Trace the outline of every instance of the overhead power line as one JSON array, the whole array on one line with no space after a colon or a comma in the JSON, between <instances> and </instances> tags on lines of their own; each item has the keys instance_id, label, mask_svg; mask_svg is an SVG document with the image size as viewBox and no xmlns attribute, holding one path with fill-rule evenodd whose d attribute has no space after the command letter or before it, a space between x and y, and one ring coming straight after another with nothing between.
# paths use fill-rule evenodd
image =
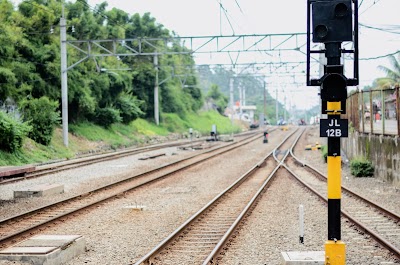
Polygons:
<instances>
[{"instance_id":1,"label":"overhead power line","mask_svg":"<svg viewBox=\"0 0 400 265\"><path fill-rule=\"evenodd\" d=\"M23 4L21 3L28 4L33 6L46 12L50 14L55 15L55 14L52 10L48 10L44 8L29 1L24 1L22 2L20 3Z\"/></svg>"},{"instance_id":2,"label":"overhead power line","mask_svg":"<svg viewBox=\"0 0 400 265\"><path fill-rule=\"evenodd\" d=\"M24 84L29 84L33 83L46 81L58 79L57 80L60 78L56 77L51 77L53 78L42 79L38 79L26 81L22 81L22 82L20 81L15 84L19 85ZM1 83L0 84L7 84L10 82L3 82Z\"/></svg>"},{"instance_id":3,"label":"overhead power line","mask_svg":"<svg viewBox=\"0 0 400 265\"><path fill-rule=\"evenodd\" d=\"M374 0L374 2L360 14L358 15L360 16L370 9L372 7L381 1L382 0Z\"/></svg>"},{"instance_id":4,"label":"overhead power line","mask_svg":"<svg viewBox=\"0 0 400 265\"><path fill-rule=\"evenodd\" d=\"M0 56L0 58L9 59L13 61L16 61L26 63L31 63L37 65L47 66L50 63L47 63L45 64L33 61L30 61L22 58L18 58L5 56Z\"/></svg>"},{"instance_id":5,"label":"overhead power line","mask_svg":"<svg viewBox=\"0 0 400 265\"><path fill-rule=\"evenodd\" d=\"M230 26L233 33L234 36L235 34L235 32L231 22L229 18L227 13L227 9L225 8L220 0L216 0L220 7L220 10L222 10Z\"/></svg>"},{"instance_id":6,"label":"overhead power line","mask_svg":"<svg viewBox=\"0 0 400 265\"><path fill-rule=\"evenodd\" d=\"M99 11L99 10L93 7L83 0L76 0L79 2L83 4L89 8L91 10L97 14L98 14L107 20L114 23L115 26L118 26L124 29L125 30L129 30L124 26L126 25L123 25L119 22L107 16L103 11Z\"/></svg>"},{"instance_id":7,"label":"overhead power line","mask_svg":"<svg viewBox=\"0 0 400 265\"><path fill-rule=\"evenodd\" d=\"M398 51L384 55L373 57L363 58L358 59L360 60L372 60L379 59L391 56L393 56L400 53L400 50Z\"/></svg>"},{"instance_id":8,"label":"overhead power line","mask_svg":"<svg viewBox=\"0 0 400 265\"><path fill-rule=\"evenodd\" d=\"M377 27L371 26L361 23L358 24L361 26L367 28L376 30L385 32L395 34L400 34L400 32L394 31L391 29L386 29L381 27ZM400 27L399 26L395 26L399 29L400 31ZM394 27L393 27L394 29L396 28Z\"/></svg>"},{"instance_id":9,"label":"overhead power line","mask_svg":"<svg viewBox=\"0 0 400 265\"><path fill-rule=\"evenodd\" d=\"M241 13L244 14L244 13L238 1L236 0L235 1Z\"/></svg>"}]
</instances>

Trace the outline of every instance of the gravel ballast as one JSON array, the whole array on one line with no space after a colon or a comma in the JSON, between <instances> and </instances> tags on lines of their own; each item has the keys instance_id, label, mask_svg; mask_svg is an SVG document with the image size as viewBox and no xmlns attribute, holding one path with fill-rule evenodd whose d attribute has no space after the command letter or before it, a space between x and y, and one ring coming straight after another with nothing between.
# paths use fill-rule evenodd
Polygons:
<instances>
[{"instance_id":1,"label":"gravel ballast","mask_svg":"<svg viewBox=\"0 0 400 265\"><path fill-rule=\"evenodd\" d=\"M262 144L262 137L256 142L225 154L217 160L208 161L176 175L126 194L122 197L98 206L96 210L89 211L63 223L45 230L42 234L79 234L85 237L87 244L87 252L67 264L132 264L154 247L180 225L244 173L270 151L279 142L291 132L279 131L269 133L269 144ZM276 196L269 194L261 201L272 211L267 214L258 206L250 217L240 237L247 242L248 248L237 247L233 258L223 260L224 264L279 264L280 251L301 250L323 250L326 234L326 207L317 200L311 199L311 195L304 191L298 193L299 185L287 183L284 190L280 189L275 190L275 195L281 193L289 196ZM0 207L0 216L7 217L29 208L40 206L54 199L72 195L123 177L128 172L138 173L187 156L192 155L192 151L180 151L175 148L165 149L167 155L153 160L138 160L141 154L54 174L47 177L0 187L0 197L3 201ZM390 209L400 212L399 193L394 187L373 178L363 179L354 179L345 168L343 171L344 185L356 188L368 195L370 199ZM14 200L10 198L11 190L22 186L53 182L65 184L65 194L56 197ZM319 151L305 151L302 145L323 141L318 136L319 128L315 126L297 146L295 153L299 158L326 173L326 166ZM344 224L343 238L348 248L349 264L380 264L378 263L367 263L357 257L361 255L357 250L359 237L353 229ZM306 234L304 245L298 244L298 235L297 210L300 203L304 205L306 210ZM137 205L145 207L142 211L123 208ZM278 181L288 181L287 175ZM292 205L288 207L282 209L282 205ZM266 250L259 253L258 248ZM253 230L255 227L262 230Z\"/></svg>"}]
</instances>

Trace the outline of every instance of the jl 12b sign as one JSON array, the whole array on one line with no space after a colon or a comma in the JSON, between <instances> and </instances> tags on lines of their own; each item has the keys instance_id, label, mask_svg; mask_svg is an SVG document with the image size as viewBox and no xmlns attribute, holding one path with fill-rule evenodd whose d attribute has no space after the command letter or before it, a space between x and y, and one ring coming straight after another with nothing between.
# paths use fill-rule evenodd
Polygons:
<instances>
[{"instance_id":1,"label":"jl 12b sign","mask_svg":"<svg viewBox=\"0 0 400 265\"><path fill-rule=\"evenodd\" d=\"M320 137L326 137L330 138L334 137L337 138L344 137L348 137L348 120L346 119L341 119L329 118L327 119L321 119L320 122Z\"/></svg>"}]
</instances>

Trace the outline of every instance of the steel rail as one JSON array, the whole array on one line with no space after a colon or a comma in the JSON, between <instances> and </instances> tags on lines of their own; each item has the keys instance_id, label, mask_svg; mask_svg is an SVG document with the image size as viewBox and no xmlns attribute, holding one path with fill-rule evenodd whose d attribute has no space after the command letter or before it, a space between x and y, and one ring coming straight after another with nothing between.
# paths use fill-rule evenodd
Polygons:
<instances>
[{"instance_id":1,"label":"steel rail","mask_svg":"<svg viewBox=\"0 0 400 265\"><path fill-rule=\"evenodd\" d=\"M101 192L112 187L119 185L142 176L148 175L165 168L181 163L197 156L206 154L217 151L226 147L226 149L188 165L182 167L178 169L135 186L129 188L96 201L63 213L56 216L56 217L45 220L34 225L14 232L4 237L0 238L0 245L5 245L11 241L15 241L15 238L28 233L32 234L34 230L44 226L52 222L87 208L94 206L132 190L156 181L160 180L177 172L188 168L203 162L217 156L235 149L249 143L262 137L262 135L260 135L234 143L203 152L174 162L143 173L132 176L123 180L118 181L114 183L97 188L79 195L70 197L42 207L37 208L28 212L5 219L0 221L0 227L3 227L10 223L14 223L21 219L25 218L25 219L49 208L61 206L66 203L73 202L74 200L78 200L86 196Z\"/></svg>"},{"instance_id":2,"label":"steel rail","mask_svg":"<svg viewBox=\"0 0 400 265\"><path fill-rule=\"evenodd\" d=\"M341 209L341 215L347 218L363 231L368 234L397 257L400 258L400 250L390 242L382 237L377 233L370 229L364 224L353 217L345 210ZM342 185L342 189L346 192L355 197L361 201L373 207L388 217L392 218L395 222L400 222L400 216L395 213L388 210L381 206L380 206L373 202L350 190ZM312 187L306 183L291 170L288 166L283 164L284 167L290 172L292 176L316 195L321 199L327 204L328 202L327 198ZM327 182L327 177L322 173L318 170L310 165L303 162L296 157L293 152L294 146L293 146L290 151L291 156L300 164L304 167L308 168L315 173L318 174L318 178L322 179Z\"/></svg>"},{"instance_id":3,"label":"steel rail","mask_svg":"<svg viewBox=\"0 0 400 265\"><path fill-rule=\"evenodd\" d=\"M146 264L151 264L153 257L157 255L162 249L170 243L176 238L188 227L193 223L203 214L213 206L216 202L222 198L225 194L234 189L248 177L261 167L269 157L273 154L276 148L253 166L245 173L241 176L231 185L223 191L193 215L186 221L144 256L140 259L134 263L135 265ZM249 208L254 202L255 200L253 196L252 203L248 204L239 216L225 234L217 245L218 249L222 245L224 244L221 242L227 239L234 229L232 226L236 227L236 226L245 215ZM277 145L277 147L281 146L286 140L294 134L298 130L296 130L286 137L282 142ZM264 187L266 186L272 178L273 174L261 185ZM279 169L280 165L278 165L273 172L275 172ZM260 188L257 194L260 194L262 189L264 188ZM212 252L213 253L218 251L214 249ZM206 258L209 259L211 255L210 256Z\"/></svg>"},{"instance_id":4,"label":"steel rail","mask_svg":"<svg viewBox=\"0 0 400 265\"><path fill-rule=\"evenodd\" d=\"M147 152L161 149L171 147L186 145L192 143L204 142L204 138L190 142L190 141L177 142L158 144L136 148L132 149L130 148L120 151L113 152L109 152L101 154L91 155L69 160L53 163L42 165L38 165L35 171L26 174L25 176L12 178L7 177L8 179L0 181L0 185L5 185L21 181L38 177L49 174L63 171L93 164L117 159L128 156ZM247 132L245 133L237 134L238 137L250 135L256 132Z\"/></svg>"},{"instance_id":5,"label":"steel rail","mask_svg":"<svg viewBox=\"0 0 400 265\"><path fill-rule=\"evenodd\" d=\"M34 178L48 174L62 171L80 167L111 160L117 159L123 157L142 153L161 149L171 147L183 145L190 143L191 142L186 142L182 143L173 143L143 147L138 148L100 154L81 157L79 158L47 164L42 165L38 165L36 169L32 172L27 173L25 176L12 178L0 181L0 185L4 185L21 181ZM203 141L201 140L196 140L196 142Z\"/></svg>"},{"instance_id":6,"label":"steel rail","mask_svg":"<svg viewBox=\"0 0 400 265\"><path fill-rule=\"evenodd\" d=\"M280 169L285 159L289 154L288 151L284 156L282 160L278 160L274 155L274 158L278 164L275 168L270 174L256 193L232 225L221 239L213 250L208 257L204 260L203 265L212 264L216 264L213 261L218 254L226 244L248 212L252 209L256 202L260 197L260 196L265 189L270 183L272 179L276 176L276 172ZM275 150L263 158L256 166L260 165L265 162L268 156L275 153L276 147ZM294 141L294 145L296 143L304 132L304 130L302 130ZM293 131L293 134L289 135L288 138L295 133Z\"/></svg>"},{"instance_id":7,"label":"steel rail","mask_svg":"<svg viewBox=\"0 0 400 265\"><path fill-rule=\"evenodd\" d=\"M399 258L400 258L400 249L397 248L385 239L362 223L357 220L353 217L346 211L345 210L341 210L341 215L345 217L355 224L358 227L362 230L367 233L379 243ZM306 187L316 195L327 204L328 202L327 198L312 187L306 183L291 170L287 165L283 164L282 166L290 172L293 177L304 186Z\"/></svg>"},{"instance_id":8,"label":"steel rail","mask_svg":"<svg viewBox=\"0 0 400 265\"><path fill-rule=\"evenodd\" d=\"M352 196L362 201L375 208L381 212L385 215L390 217L395 220L395 221L400 222L400 215L397 214L377 204L357 193L353 191L346 187L346 186L342 185L342 190ZM327 181L327 176L326 176L317 169L308 164L307 164L303 162L293 154L292 149L290 151L291 156L299 163L304 167L308 168L316 174L317 174L319 178L325 180L323 181Z\"/></svg>"}]
</instances>

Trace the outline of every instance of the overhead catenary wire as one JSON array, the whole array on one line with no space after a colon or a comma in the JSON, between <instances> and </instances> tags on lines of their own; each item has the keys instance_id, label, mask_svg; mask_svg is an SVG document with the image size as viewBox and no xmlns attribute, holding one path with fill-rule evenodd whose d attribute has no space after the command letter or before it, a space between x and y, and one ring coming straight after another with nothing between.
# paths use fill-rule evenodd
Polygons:
<instances>
[{"instance_id":1,"label":"overhead catenary wire","mask_svg":"<svg viewBox=\"0 0 400 265\"><path fill-rule=\"evenodd\" d=\"M220 7L220 11L222 10L230 26L233 33L233 35L235 35L235 31L229 18L227 12L227 10L223 5L221 0L216 0L218 4ZM222 33L222 29L220 33L221 35ZM222 23L221 20L220 23ZM220 26L221 28L221 25Z\"/></svg>"},{"instance_id":2,"label":"overhead catenary wire","mask_svg":"<svg viewBox=\"0 0 400 265\"><path fill-rule=\"evenodd\" d=\"M50 14L55 15L55 14L52 10L48 10L44 8L29 1L24 1L20 3L23 4L28 4L33 6L46 12Z\"/></svg>"},{"instance_id":3,"label":"overhead catenary wire","mask_svg":"<svg viewBox=\"0 0 400 265\"><path fill-rule=\"evenodd\" d=\"M20 81L15 83L19 85L23 84L27 84L46 81L52 80L56 80L55 79L59 80L59 78L57 77L51 77L53 78L39 79L32 80L26 81ZM0 84L7 84L10 82L1 82Z\"/></svg>"},{"instance_id":4,"label":"overhead catenary wire","mask_svg":"<svg viewBox=\"0 0 400 265\"><path fill-rule=\"evenodd\" d=\"M372 60L379 59L387 57L393 56L397 54L400 54L400 50L397 51L392 53L387 54L374 57L362 58L358 59L361 60Z\"/></svg>"},{"instance_id":5,"label":"overhead catenary wire","mask_svg":"<svg viewBox=\"0 0 400 265\"><path fill-rule=\"evenodd\" d=\"M370 29L372 29L385 32L393 34L400 34L400 32L397 32L390 29L385 29L381 27L376 27L368 25L361 23L359 23L360 26Z\"/></svg>"},{"instance_id":6,"label":"overhead catenary wire","mask_svg":"<svg viewBox=\"0 0 400 265\"><path fill-rule=\"evenodd\" d=\"M382 0L374 0L374 2L360 14L358 15L361 16L362 15L372 7L381 1Z\"/></svg>"},{"instance_id":7,"label":"overhead catenary wire","mask_svg":"<svg viewBox=\"0 0 400 265\"><path fill-rule=\"evenodd\" d=\"M244 14L244 13L238 1L239 0L235 0L236 3L241 13Z\"/></svg>"},{"instance_id":8,"label":"overhead catenary wire","mask_svg":"<svg viewBox=\"0 0 400 265\"><path fill-rule=\"evenodd\" d=\"M0 56L0 58L8 59L12 59L10 60L26 63L31 63L37 65L47 66L47 65L51 63L47 63L45 64L34 61L30 61L25 59L12 57L6 56Z\"/></svg>"},{"instance_id":9,"label":"overhead catenary wire","mask_svg":"<svg viewBox=\"0 0 400 265\"><path fill-rule=\"evenodd\" d=\"M113 22L114 25L120 27L126 31L129 30L126 27L119 22L111 18L104 13L104 11L100 11L97 9L88 4L85 0L77 0L77 2L79 2L83 4L89 8L91 10L97 14L98 14L107 20L107 21L112 22Z\"/></svg>"}]
</instances>

